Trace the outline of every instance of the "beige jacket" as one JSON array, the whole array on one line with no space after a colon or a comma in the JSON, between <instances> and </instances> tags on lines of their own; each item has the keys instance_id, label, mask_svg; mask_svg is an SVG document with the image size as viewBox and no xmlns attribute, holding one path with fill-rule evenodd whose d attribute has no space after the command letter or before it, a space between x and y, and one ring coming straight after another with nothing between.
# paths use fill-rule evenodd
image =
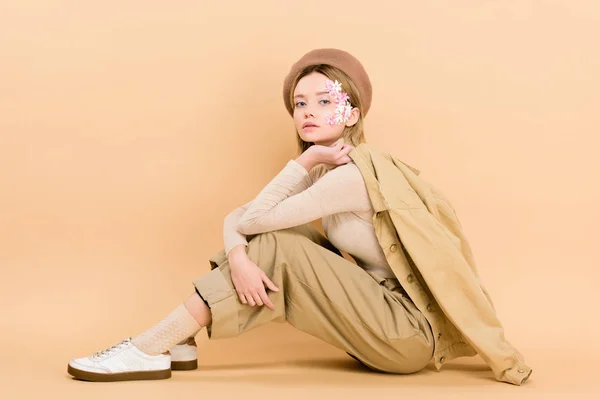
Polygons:
<instances>
[{"instance_id":1,"label":"beige jacket","mask_svg":"<svg viewBox=\"0 0 600 400\"><path fill-rule=\"evenodd\" d=\"M492 300L480 280L469 244L463 233L462 227L454 209L448 200L440 191L419 177L420 171L367 143L360 143L349 154L363 176L374 209L373 224L379 242L394 273L410 297L429 322L434 333L435 341L434 363L437 369L441 368L442 364L458 357L480 355L491 368L497 380L520 385L530 376L532 369L524 363L523 356L505 339L503 327L497 317Z\"/></svg>"}]
</instances>

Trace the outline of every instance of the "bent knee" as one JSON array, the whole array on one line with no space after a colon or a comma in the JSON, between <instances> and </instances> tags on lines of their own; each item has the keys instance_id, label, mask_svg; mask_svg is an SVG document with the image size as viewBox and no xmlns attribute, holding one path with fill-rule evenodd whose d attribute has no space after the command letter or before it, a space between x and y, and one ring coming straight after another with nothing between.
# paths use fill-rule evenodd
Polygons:
<instances>
[{"instance_id":1,"label":"bent knee","mask_svg":"<svg viewBox=\"0 0 600 400\"><path fill-rule=\"evenodd\" d=\"M248 248L247 253L254 261L258 263L260 259L261 264L269 264L272 262L291 261L294 257L295 252L298 245L303 245L303 241L309 241L309 239L289 229L283 229L259 233L248 242Z\"/></svg>"},{"instance_id":2,"label":"bent knee","mask_svg":"<svg viewBox=\"0 0 600 400\"><path fill-rule=\"evenodd\" d=\"M251 241L265 242L283 249L288 249L300 244L308 242L313 243L309 238L297 230L296 227L281 229L257 234Z\"/></svg>"}]
</instances>

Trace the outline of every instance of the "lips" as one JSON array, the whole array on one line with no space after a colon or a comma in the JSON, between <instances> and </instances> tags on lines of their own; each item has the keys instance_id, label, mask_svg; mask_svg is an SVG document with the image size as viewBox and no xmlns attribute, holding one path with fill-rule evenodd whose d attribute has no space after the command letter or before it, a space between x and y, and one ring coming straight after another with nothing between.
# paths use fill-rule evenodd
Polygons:
<instances>
[{"instance_id":1,"label":"lips","mask_svg":"<svg viewBox=\"0 0 600 400\"><path fill-rule=\"evenodd\" d=\"M318 127L318 125L314 123L310 122L305 122L302 126L303 129L309 127Z\"/></svg>"}]
</instances>

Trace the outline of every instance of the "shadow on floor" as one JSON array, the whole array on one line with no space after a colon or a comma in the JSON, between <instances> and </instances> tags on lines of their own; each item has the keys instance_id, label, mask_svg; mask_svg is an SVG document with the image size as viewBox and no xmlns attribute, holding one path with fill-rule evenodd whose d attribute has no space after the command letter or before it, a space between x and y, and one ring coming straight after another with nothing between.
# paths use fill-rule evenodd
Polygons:
<instances>
[{"instance_id":1,"label":"shadow on floor","mask_svg":"<svg viewBox=\"0 0 600 400\"><path fill-rule=\"evenodd\" d=\"M321 359L296 360L281 362L257 363L239 363L224 365L213 365L201 364L196 371L173 371L173 377L180 381L197 382L201 381L214 383L234 381L273 387L284 386L311 385L371 387L376 388L404 385L427 385L445 387L463 386L467 380L470 385L479 385L502 384L495 380L489 367L484 364L447 364L441 371L437 371L432 363L415 374L392 374L375 372L352 358L325 358Z\"/></svg>"}]
</instances>

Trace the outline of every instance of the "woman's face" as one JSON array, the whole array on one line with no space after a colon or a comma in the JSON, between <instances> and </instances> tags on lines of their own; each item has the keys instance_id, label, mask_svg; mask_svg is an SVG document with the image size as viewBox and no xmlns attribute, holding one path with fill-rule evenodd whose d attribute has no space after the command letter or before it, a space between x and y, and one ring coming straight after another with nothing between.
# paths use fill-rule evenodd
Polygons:
<instances>
[{"instance_id":1,"label":"woman's face","mask_svg":"<svg viewBox=\"0 0 600 400\"><path fill-rule=\"evenodd\" d=\"M300 79L294 91L294 111L293 116L296 129L302 140L320 145L328 146L332 144L340 138L345 127L354 125L358 118L358 110L353 110L352 115L347 122L339 125L331 125L326 122L326 117L334 115L337 106L333 99L329 94L326 88L327 77L321 73L313 72Z\"/></svg>"}]
</instances>

